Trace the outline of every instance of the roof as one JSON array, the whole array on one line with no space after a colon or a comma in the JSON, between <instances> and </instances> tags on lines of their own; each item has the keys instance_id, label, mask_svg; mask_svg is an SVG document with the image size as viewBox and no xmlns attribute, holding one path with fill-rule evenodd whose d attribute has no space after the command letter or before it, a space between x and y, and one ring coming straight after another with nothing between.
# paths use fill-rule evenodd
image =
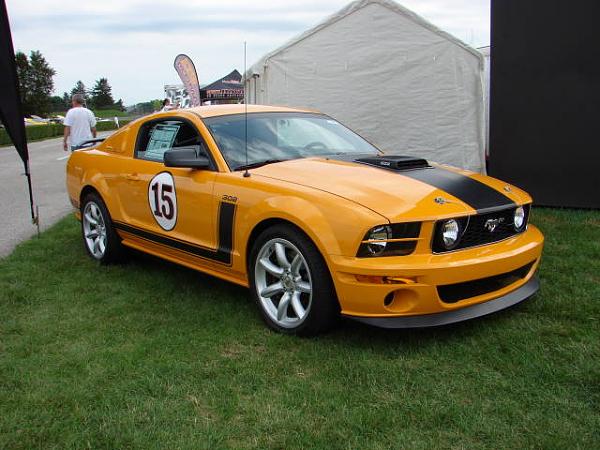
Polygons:
<instances>
[{"instance_id":1,"label":"roof","mask_svg":"<svg viewBox=\"0 0 600 450\"><path fill-rule=\"evenodd\" d=\"M203 90L215 90L238 89L243 89L243 86L241 82L242 76L237 70L233 70L233 71L224 77L208 85L201 88Z\"/></svg>"},{"instance_id":2,"label":"roof","mask_svg":"<svg viewBox=\"0 0 600 450\"><path fill-rule=\"evenodd\" d=\"M292 39L286 43L271 52L266 54L248 69L245 74L245 78L249 78L254 74L260 74L269 59L287 49L317 33L321 30L335 23L353 13L372 4L377 4L384 7L397 14L403 15L415 23L448 40L470 53L483 63L483 57L478 51L454 36L442 30L425 19L408 9L392 0L356 0L327 18L322 22Z\"/></svg>"},{"instance_id":3,"label":"roof","mask_svg":"<svg viewBox=\"0 0 600 450\"><path fill-rule=\"evenodd\" d=\"M190 112L194 113L202 118L236 114L243 114L246 110L244 104L225 104L221 105L214 105L202 106L191 108L173 110L157 114L168 115ZM256 105L249 105L247 107L247 113L274 112L318 112L309 110L276 106Z\"/></svg>"}]
</instances>

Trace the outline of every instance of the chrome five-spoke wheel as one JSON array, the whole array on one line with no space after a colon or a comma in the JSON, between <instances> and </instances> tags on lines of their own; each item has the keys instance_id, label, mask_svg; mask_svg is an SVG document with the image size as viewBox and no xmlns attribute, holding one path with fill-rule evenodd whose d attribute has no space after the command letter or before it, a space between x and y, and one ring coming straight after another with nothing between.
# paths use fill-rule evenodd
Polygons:
<instances>
[{"instance_id":1,"label":"chrome five-spoke wheel","mask_svg":"<svg viewBox=\"0 0 600 450\"><path fill-rule=\"evenodd\" d=\"M293 244L284 238L274 238L264 243L258 253L255 264L254 281L260 304L264 311L273 322L283 328L295 328L302 324L308 315L312 306L313 296L312 280L309 265L299 249Z\"/></svg>"},{"instance_id":2,"label":"chrome five-spoke wheel","mask_svg":"<svg viewBox=\"0 0 600 450\"><path fill-rule=\"evenodd\" d=\"M105 220L99 207L95 202L91 201L85 205L82 218L84 238L87 248L92 256L98 260L102 259L106 251L107 237L106 225Z\"/></svg>"}]
</instances>

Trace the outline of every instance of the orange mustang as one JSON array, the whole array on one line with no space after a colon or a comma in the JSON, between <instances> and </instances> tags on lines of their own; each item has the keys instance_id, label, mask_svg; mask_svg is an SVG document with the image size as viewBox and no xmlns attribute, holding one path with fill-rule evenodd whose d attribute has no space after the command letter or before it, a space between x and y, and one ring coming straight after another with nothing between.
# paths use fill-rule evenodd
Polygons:
<instances>
[{"instance_id":1,"label":"orange mustang","mask_svg":"<svg viewBox=\"0 0 600 450\"><path fill-rule=\"evenodd\" d=\"M413 157L385 154L329 116L314 112L275 107L249 105L247 116L240 105L221 105L158 113L130 123L96 146L75 151L67 163L67 182L70 199L82 224L82 237L88 254L104 264L119 258L124 245L248 287L267 325L279 331L308 336L326 330L339 315L381 327L402 328L444 325L492 313L523 301L539 289L536 273L543 246L543 234L527 222L532 201L529 195L516 187L486 176Z\"/></svg>"}]
</instances>

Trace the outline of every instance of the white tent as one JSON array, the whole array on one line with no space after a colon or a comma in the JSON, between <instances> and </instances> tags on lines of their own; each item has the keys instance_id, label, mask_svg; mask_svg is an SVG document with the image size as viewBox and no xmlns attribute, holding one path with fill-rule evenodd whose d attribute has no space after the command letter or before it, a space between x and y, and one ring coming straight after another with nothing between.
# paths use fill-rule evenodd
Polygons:
<instances>
[{"instance_id":1,"label":"white tent","mask_svg":"<svg viewBox=\"0 0 600 450\"><path fill-rule=\"evenodd\" d=\"M487 155L489 155L489 132L490 102L490 94L491 56L491 47L489 46L478 48L478 49L484 58L484 93L485 115L485 150Z\"/></svg>"},{"instance_id":2,"label":"white tent","mask_svg":"<svg viewBox=\"0 0 600 450\"><path fill-rule=\"evenodd\" d=\"M245 75L248 103L272 104L316 109L332 116L356 131L383 150L391 153L410 154L480 172L484 172L484 112L482 75L483 61L480 53L391 0L359 0L350 4L318 25L265 56L250 68Z\"/></svg>"}]
</instances>

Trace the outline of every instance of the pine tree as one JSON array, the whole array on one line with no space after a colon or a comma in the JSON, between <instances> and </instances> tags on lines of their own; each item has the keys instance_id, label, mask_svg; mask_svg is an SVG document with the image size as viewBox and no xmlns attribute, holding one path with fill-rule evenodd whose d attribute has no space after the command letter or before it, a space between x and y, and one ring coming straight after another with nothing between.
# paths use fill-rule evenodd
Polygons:
<instances>
[{"instance_id":1,"label":"pine tree","mask_svg":"<svg viewBox=\"0 0 600 450\"><path fill-rule=\"evenodd\" d=\"M29 60L30 82L30 97L28 102L28 106L31 110L33 114L45 115L49 112L50 106L50 95L54 89L53 76L57 73L47 62L40 51L32 51Z\"/></svg>"},{"instance_id":2,"label":"pine tree","mask_svg":"<svg viewBox=\"0 0 600 450\"><path fill-rule=\"evenodd\" d=\"M59 96L51 96L50 99L50 112L64 112L65 110L65 106L63 97Z\"/></svg>"},{"instance_id":3,"label":"pine tree","mask_svg":"<svg viewBox=\"0 0 600 450\"><path fill-rule=\"evenodd\" d=\"M28 99L30 95L31 89L31 81L30 68L29 61L27 57L24 53L19 51L15 55L15 59L17 75L19 83L19 89L21 102L23 109L23 113L27 115L30 114L27 110Z\"/></svg>"},{"instance_id":4,"label":"pine tree","mask_svg":"<svg viewBox=\"0 0 600 450\"><path fill-rule=\"evenodd\" d=\"M79 80L71 91L71 97L76 94L79 94L83 95L84 99L84 105L89 99L89 97L87 93L86 88L84 84L81 80ZM70 100L69 103L70 105Z\"/></svg>"},{"instance_id":5,"label":"pine tree","mask_svg":"<svg viewBox=\"0 0 600 450\"><path fill-rule=\"evenodd\" d=\"M71 106L71 97L68 92L64 92L62 98L64 105L68 110Z\"/></svg>"},{"instance_id":6,"label":"pine tree","mask_svg":"<svg viewBox=\"0 0 600 450\"><path fill-rule=\"evenodd\" d=\"M125 108L122 99L118 98L120 99L115 103L115 107L120 111L125 111Z\"/></svg>"},{"instance_id":7,"label":"pine tree","mask_svg":"<svg viewBox=\"0 0 600 450\"><path fill-rule=\"evenodd\" d=\"M109 108L114 106L114 100L112 96L112 89L108 82L106 78L100 78L96 83L92 91L91 101L94 107L100 109L105 108Z\"/></svg>"},{"instance_id":8,"label":"pine tree","mask_svg":"<svg viewBox=\"0 0 600 450\"><path fill-rule=\"evenodd\" d=\"M50 95L54 88L53 76L56 74L55 70L49 65L43 56L40 51L32 51L29 58L22 52L15 53L15 59L17 74L19 81L19 88L23 112L26 115L45 115L49 112L50 106Z\"/></svg>"}]
</instances>

